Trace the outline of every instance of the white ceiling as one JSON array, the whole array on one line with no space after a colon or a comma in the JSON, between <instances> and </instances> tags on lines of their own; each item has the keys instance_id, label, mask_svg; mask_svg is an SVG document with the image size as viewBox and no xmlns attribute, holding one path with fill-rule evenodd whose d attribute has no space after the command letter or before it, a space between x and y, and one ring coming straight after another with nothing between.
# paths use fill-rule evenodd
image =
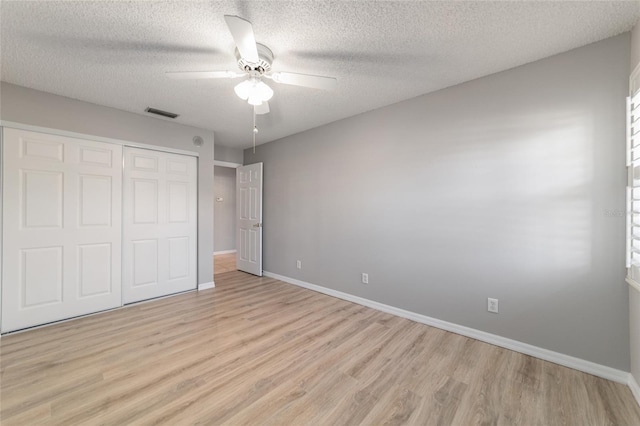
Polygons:
<instances>
[{"instance_id":1,"label":"white ceiling","mask_svg":"<svg viewBox=\"0 0 640 426\"><path fill-rule=\"evenodd\" d=\"M222 15L238 15L252 22L257 41L270 47L275 56L273 70L332 76L338 78L338 88L334 93L267 82L274 90L270 114L258 117L259 144L373 109L533 61L628 31L640 17L640 2L555 2L299 1L199 1L195 2L109 1L4 1L0 4L1 46L1 77L3 81L141 114L148 105L180 114L177 122L214 130L217 144L243 148L251 145L252 108L235 96L232 88L241 80L168 80L165 71L237 70L233 42Z\"/></svg>"}]
</instances>

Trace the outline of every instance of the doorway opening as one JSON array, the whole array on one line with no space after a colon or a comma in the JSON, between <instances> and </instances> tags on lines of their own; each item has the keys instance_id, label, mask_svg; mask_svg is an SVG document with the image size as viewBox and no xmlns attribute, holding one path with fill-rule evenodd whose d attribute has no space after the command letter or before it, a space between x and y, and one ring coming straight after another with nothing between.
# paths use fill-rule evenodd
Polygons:
<instances>
[{"instance_id":1,"label":"doorway opening","mask_svg":"<svg viewBox=\"0 0 640 426\"><path fill-rule=\"evenodd\" d=\"M216 162L214 166L214 249L214 275L237 270L236 269L236 169L240 164Z\"/></svg>"},{"instance_id":2,"label":"doorway opening","mask_svg":"<svg viewBox=\"0 0 640 426\"><path fill-rule=\"evenodd\" d=\"M221 257L220 269L217 268L215 259L217 255L235 254L237 270L259 276L263 275L262 264L262 236L263 162L256 163L244 166L229 167L229 163L218 164L214 162L214 189L215 193L214 214L214 276L222 270L228 270L231 266L228 258L223 266Z\"/></svg>"}]
</instances>

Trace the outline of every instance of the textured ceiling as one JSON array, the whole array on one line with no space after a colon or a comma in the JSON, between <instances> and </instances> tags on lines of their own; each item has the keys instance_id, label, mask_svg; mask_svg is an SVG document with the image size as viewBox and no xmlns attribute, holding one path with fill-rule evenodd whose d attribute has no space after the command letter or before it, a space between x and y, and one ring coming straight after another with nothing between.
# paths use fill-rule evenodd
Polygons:
<instances>
[{"instance_id":1,"label":"textured ceiling","mask_svg":"<svg viewBox=\"0 0 640 426\"><path fill-rule=\"evenodd\" d=\"M640 2L564 2L290 1L153 2L149 1L1 1L0 6L2 81L137 113L149 106L181 114L177 122L214 130L217 144L233 147L248 147L251 143L252 114L249 106L234 95L233 88L240 80L168 80L165 71L237 70L233 42L222 15L238 15L252 22L257 41L270 47L275 56L273 70L332 76L338 78L338 90L327 92L267 82L274 90L270 114L258 117L259 144L373 109L533 61L628 31L640 17Z\"/></svg>"}]
</instances>

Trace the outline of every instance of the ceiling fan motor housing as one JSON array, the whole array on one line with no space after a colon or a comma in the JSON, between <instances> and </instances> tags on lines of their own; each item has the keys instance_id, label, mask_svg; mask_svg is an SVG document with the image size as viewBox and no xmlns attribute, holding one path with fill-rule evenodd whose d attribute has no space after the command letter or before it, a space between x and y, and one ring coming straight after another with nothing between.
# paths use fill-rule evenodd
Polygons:
<instances>
[{"instance_id":1,"label":"ceiling fan motor housing","mask_svg":"<svg viewBox=\"0 0 640 426\"><path fill-rule=\"evenodd\" d=\"M237 48L235 50L235 55L238 61L238 65L241 70L247 72L256 71L261 74L268 73L271 69L271 65L273 61L273 54L271 50L266 46L256 42L259 60L257 63L253 63L249 62L240 56L240 54Z\"/></svg>"}]
</instances>

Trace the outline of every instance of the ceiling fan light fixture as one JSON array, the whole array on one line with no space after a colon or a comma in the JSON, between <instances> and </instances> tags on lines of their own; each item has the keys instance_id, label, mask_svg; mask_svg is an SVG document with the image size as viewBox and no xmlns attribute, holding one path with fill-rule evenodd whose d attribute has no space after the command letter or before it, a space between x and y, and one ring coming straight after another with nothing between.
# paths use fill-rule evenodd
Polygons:
<instances>
[{"instance_id":1,"label":"ceiling fan light fixture","mask_svg":"<svg viewBox=\"0 0 640 426\"><path fill-rule=\"evenodd\" d=\"M247 100L249 97L251 86L251 82L247 80L244 81L235 86L234 90L236 94L239 98L243 100Z\"/></svg>"},{"instance_id":2,"label":"ceiling fan light fixture","mask_svg":"<svg viewBox=\"0 0 640 426\"><path fill-rule=\"evenodd\" d=\"M249 104L254 106L258 106L262 105L263 102L261 98L257 96L249 96L248 101Z\"/></svg>"},{"instance_id":3,"label":"ceiling fan light fixture","mask_svg":"<svg viewBox=\"0 0 640 426\"><path fill-rule=\"evenodd\" d=\"M243 100L248 100L248 103L252 105L257 106L271 99L274 93L270 87L258 79L252 79L244 81L235 86L234 90L237 96Z\"/></svg>"},{"instance_id":4,"label":"ceiling fan light fixture","mask_svg":"<svg viewBox=\"0 0 640 426\"><path fill-rule=\"evenodd\" d=\"M274 93L272 89L262 81L258 81L258 82L255 87L255 91L258 93L262 100L263 101L267 101L271 99Z\"/></svg>"},{"instance_id":5,"label":"ceiling fan light fixture","mask_svg":"<svg viewBox=\"0 0 640 426\"><path fill-rule=\"evenodd\" d=\"M254 114L262 115L270 112L269 101L274 94L273 89L262 81L267 79L279 83L295 86L326 90L334 90L338 84L336 78L323 76L285 72L276 72L272 73L273 53L267 46L256 42L251 22L238 16L225 14L224 18L235 44L235 54L240 72L227 70L166 72L167 77L175 79L215 79L249 77L235 86L234 91L238 97L253 106Z\"/></svg>"}]
</instances>

